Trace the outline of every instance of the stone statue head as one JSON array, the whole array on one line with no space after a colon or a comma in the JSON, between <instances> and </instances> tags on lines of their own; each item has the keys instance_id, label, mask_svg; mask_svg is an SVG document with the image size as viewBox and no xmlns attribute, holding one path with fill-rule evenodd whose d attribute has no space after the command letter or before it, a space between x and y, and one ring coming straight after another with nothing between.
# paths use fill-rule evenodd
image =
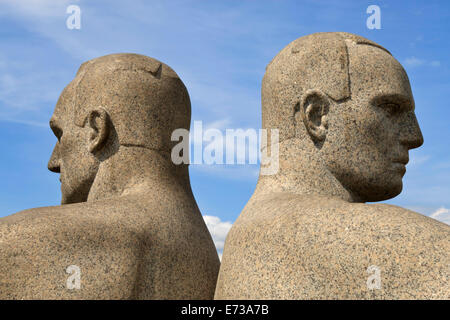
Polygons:
<instances>
[{"instance_id":1,"label":"stone statue head","mask_svg":"<svg viewBox=\"0 0 450 320\"><path fill-rule=\"evenodd\" d=\"M280 145L288 146L286 150L301 149L302 163L311 162L319 163L322 168L334 176L340 184L360 201L379 201L391 198L399 194L402 189L402 178L405 173L405 166L408 161L408 150L419 147L424 141L414 111L415 106L407 74L399 63L386 49L371 41L356 35L340 32L318 33L299 38L284 48L267 66L262 85L262 104L263 128L271 129L275 128L279 129Z\"/></svg>"},{"instance_id":2,"label":"stone statue head","mask_svg":"<svg viewBox=\"0 0 450 320\"><path fill-rule=\"evenodd\" d=\"M81 202L86 201L101 162L115 154L121 146L143 148L156 151L170 161L170 153L173 143L170 139L172 131L177 128L190 128L190 101L186 88L175 72L168 66L152 58L135 54L113 54L91 60L82 64L77 73L75 78L62 92L50 121L50 125L58 140L48 164L49 170L60 173L62 196L62 204Z\"/></svg>"}]
</instances>

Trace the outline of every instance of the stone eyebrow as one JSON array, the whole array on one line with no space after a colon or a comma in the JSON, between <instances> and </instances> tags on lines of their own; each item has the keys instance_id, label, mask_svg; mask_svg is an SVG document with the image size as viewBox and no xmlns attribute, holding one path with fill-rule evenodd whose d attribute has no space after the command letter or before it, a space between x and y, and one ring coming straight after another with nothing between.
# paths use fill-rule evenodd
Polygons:
<instances>
[{"instance_id":1,"label":"stone eyebrow","mask_svg":"<svg viewBox=\"0 0 450 320\"><path fill-rule=\"evenodd\" d=\"M374 103L380 105L380 104L391 103L399 104L402 108L409 109L413 109L414 107L414 100L413 100L409 97L403 94L395 93L381 93L373 98L372 101Z\"/></svg>"},{"instance_id":2,"label":"stone eyebrow","mask_svg":"<svg viewBox=\"0 0 450 320\"><path fill-rule=\"evenodd\" d=\"M56 122L57 120L52 116L50 120L49 121L49 125L52 129L54 126L57 126Z\"/></svg>"},{"instance_id":3,"label":"stone eyebrow","mask_svg":"<svg viewBox=\"0 0 450 320\"><path fill-rule=\"evenodd\" d=\"M410 102L411 100L409 96L399 93L380 93L374 97L374 99L379 100L384 100L382 99L391 100L396 100L400 102Z\"/></svg>"},{"instance_id":4,"label":"stone eyebrow","mask_svg":"<svg viewBox=\"0 0 450 320\"><path fill-rule=\"evenodd\" d=\"M59 138L62 136L62 130L60 126L58 125L57 120L53 117L52 117L49 122L50 127L56 137Z\"/></svg>"}]
</instances>

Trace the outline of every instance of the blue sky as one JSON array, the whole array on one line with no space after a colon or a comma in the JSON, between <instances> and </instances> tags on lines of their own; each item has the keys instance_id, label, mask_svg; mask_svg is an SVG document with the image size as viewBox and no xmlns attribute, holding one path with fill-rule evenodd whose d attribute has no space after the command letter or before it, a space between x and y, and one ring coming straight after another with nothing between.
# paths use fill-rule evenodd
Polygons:
<instances>
[{"instance_id":1,"label":"blue sky","mask_svg":"<svg viewBox=\"0 0 450 320\"><path fill-rule=\"evenodd\" d=\"M192 104L192 120L201 120L205 125L221 128L261 128L260 88L265 67L280 50L294 39L314 32L329 31L344 31L359 34L383 45L403 64L409 76L416 103L416 112L425 140L422 147L411 152L402 194L387 202L408 208L449 222L450 194L449 109L448 96L450 89L450 1L232 1L172 1L0 0L0 146L2 153L0 160L0 217L28 208L59 204L61 198L58 176L45 168L56 139L47 125L61 90L71 81L82 62L106 54L122 52L135 52L156 58L170 65L179 75L188 89ZM224 235L252 194L257 181L258 166L202 166L190 167L193 191L202 213L211 217L210 224L215 229L217 240ZM66 26L66 8L73 3L81 8L81 30L69 30ZM370 30L366 27L367 7L373 3L381 8L381 30Z\"/></svg>"}]
</instances>

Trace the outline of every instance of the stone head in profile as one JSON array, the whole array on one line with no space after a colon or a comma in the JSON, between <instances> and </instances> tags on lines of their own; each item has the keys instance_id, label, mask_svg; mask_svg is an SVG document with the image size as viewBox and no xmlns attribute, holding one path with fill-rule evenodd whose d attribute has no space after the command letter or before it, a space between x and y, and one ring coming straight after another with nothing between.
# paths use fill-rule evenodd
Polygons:
<instances>
[{"instance_id":1,"label":"stone head in profile","mask_svg":"<svg viewBox=\"0 0 450 320\"><path fill-rule=\"evenodd\" d=\"M416 299L448 298L450 290L449 271L450 230L449 226L423 215L397 206L385 204L365 204L395 197L402 191L402 181L409 158L409 151L423 145L423 137L416 118L414 101L407 74L398 61L383 47L360 36L342 32L308 34L292 42L279 52L268 65L262 83L262 127L269 130L278 129L279 143L269 141L270 153L279 154L279 171L272 175L265 175L261 171L256 190L229 232L225 243L215 296L220 299ZM372 291L368 284L368 270L379 270L381 286Z\"/></svg>"},{"instance_id":2,"label":"stone head in profile","mask_svg":"<svg viewBox=\"0 0 450 320\"><path fill-rule=\"evenodd\" d=\"M351 202L381 201L394 197L402 191L402 178L409 159L408 150L421 146L423 139L415 114L415 105L407 74L401 65L385 48L360 36L341 32L337 33L318 33L297 39L284 48L267 66L262 86L263 128L278 128L280 133L280 155L282 162L280 173L285 179L287 188L299 188L306 192L337 196Z\"/></svg>"},{"instance_id":3,"label":"stone head in profile","mask_svg":"<svg viewBox=\"0 0 450 320\"><path fill-rule=\"evenodd\" d=\"M170 67L152 58L134 54L116 54L101 57L84 63L78 71L75 78L62 92L50 121L50 125L58 140L48 164L49 170L60 173L62 204L74 203L101 198L108 194L120 194L133 187L136 182L129 174L133 169L133 163L118 164L124 173L114 177L107 177L118 165L113 165L106 168L102 164L120 151L132 148L153 151L151 157L157 156L168 161L172 144L170 138L171 132L177 128L189 128L190 120L190 99L184 84ZM115 163L125 162L121 157ZM135 172L137 176L146 174L142 172ZM146 157L144 152L140 157ZM178 169L181 175L183 169ZM109 180L106 186L105 179Z\"/></svg>"}]
</instances>

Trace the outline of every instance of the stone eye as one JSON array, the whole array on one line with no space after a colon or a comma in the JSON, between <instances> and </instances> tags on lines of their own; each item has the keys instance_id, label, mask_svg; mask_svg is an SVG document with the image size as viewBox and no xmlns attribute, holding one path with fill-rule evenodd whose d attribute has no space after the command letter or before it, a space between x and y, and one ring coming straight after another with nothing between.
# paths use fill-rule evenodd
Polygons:
<instances>
[{"instance_id":1,"label":"stone eye","mask_svg":"<svg viewBox=\"0 0 450 320\"><path fill-rule=\"evenodd\" d=\"M380 105L379 106L379 107L386 111L390 117L391 116L394 115L400 111L400 107L398 104L392 103L385 103Z\"/></svg>"}]
</instances>

